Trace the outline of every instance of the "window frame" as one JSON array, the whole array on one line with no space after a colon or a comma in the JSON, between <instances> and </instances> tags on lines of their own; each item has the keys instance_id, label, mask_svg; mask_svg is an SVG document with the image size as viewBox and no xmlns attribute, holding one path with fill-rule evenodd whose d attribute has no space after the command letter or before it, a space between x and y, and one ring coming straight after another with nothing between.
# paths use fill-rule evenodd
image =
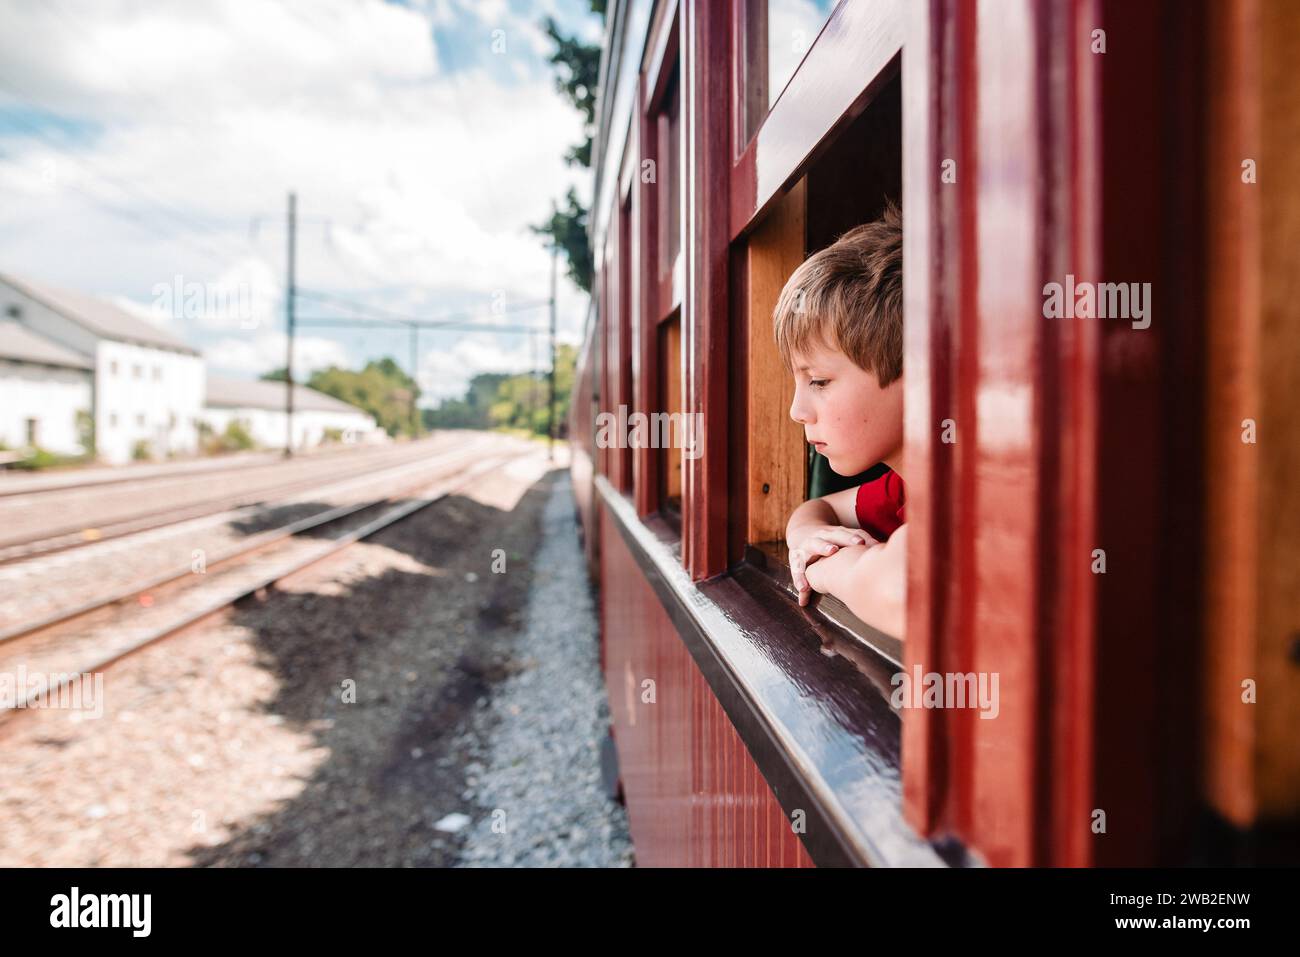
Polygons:
<instances>
[{"instance_id":1,"label":"window frame","mask_svg":"<svg viewBox=\"0 0 1300 957\"><path fill-rule=\"evenodd\" d=\"M901 74L904 21L903 5L895 0L872 4L837 3L778 97L749 135L747 111L756 101L753 74L767 71L746 63L748 38L755 26L750 16L764 0L731 0L731 124L729 228L734 260L742 265L732 297L732 326L739 343L732 360L746 365L745 383L732 391L732 404L745 404L747 422L757 400L753 378L786 373L755 315L769 312L784 282L772 270L788 274L808 255L809 197L807 173L846 127L874 104L882 91ZM783 533L773 537L774 520L762 517L761 488L798 481L807 500L806 475L787 476L794 463L779 464L767 460L774 454L797 456L785 433L769 434L756 443L753 429L741 428L746 436L733 470L744 475L731 483L733 493L745 496L731 511L728 548L730 561L751 564L762 570L776 590L793 594ZM867 625L831 596L821 596L813 600L813 613L842 629L851 641L890 661L902 663L903 639ZM842 62L861 62L862 70L843 71ZM774 478L762 483L754 471L761 467ZM764 415L770 416L773 403L759 402ZM798 448L806 452L801 430L796 427ZM755 541L752 536L762 533L768 539ZM780 230L794 230L798 240Z\"/></svg>"},{"instance_id":2,"label":"window frame","mask_svg":"<svg viewBox=\"0 0 1300 957\"><path fill-rule=\"evenodd\" d=\"M639 355L638 393L641 410L647 413L685 408L680 393L674 402L665 392L675 378L665 367L663 339L671 321L678 321L678 343L682 344L681 316L683 311L684 263L690 233L682 205L685 193L680 186L685 178L682 108L681 12L677 0L666 5L647 65L640 78L634 135L637 147L636 183L632 234L636 247L637 274L642 278L637 298L639 309L636 337ZM683 521L679 509L668 505L670 450L649 447L638 450L634 471L641 477L635 491L638 514L643 517L662 512L668 527L680 536ZM685 357L679 348L676 384L685 386ZM666 234L676 221L677 245L669 263L667 254L672 247ZM672 151L672 113L677 115L676 151ZM649 182L642 172L647 161L655 173ZM675 201L677 216L671 213Z\"/></svg>"}]
</instances>

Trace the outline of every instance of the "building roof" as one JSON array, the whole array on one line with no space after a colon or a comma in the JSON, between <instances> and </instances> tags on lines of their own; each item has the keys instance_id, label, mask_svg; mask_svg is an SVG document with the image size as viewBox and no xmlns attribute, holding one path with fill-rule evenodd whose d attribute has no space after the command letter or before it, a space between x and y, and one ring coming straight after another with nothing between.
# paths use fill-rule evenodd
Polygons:
<instances>
[{"instance_id":1,"label":"building roof","mask_svg":"<svg viewBox=\"0 0 1300 957\"><path fill-rule=\"evenodd\" d=\"M93 364L89 358L82 355L40 335L16 320L8 318L0 318L0 358L45 365L89 370L93 369Z\"/></svg>"},{"instance_id":2,"label":"building roof","mask_svg":"<svg viewBox=\"0 0 1300 957\"><path fill-rule=\"evenodd\" d=\"M0 273L0 282L4 282L30 298L39 302L102 338L199 355L198 351L170 332L148 321L133 315L108 301L73 291Z\"/></svg>"},{"instance_id":3,"label":"building roof","mask_svg":"<svg viewBox=\"0 0 1300 957\"><path fill-rule=\"evenodd\" d=\"M285 384L281 381L249 380L221 376L207 373L205 406L225 408L247 408L282 411L285 404ZM336 398L297 383L294 387L294 411L319 411L368 415L366 411Z\"/></svg>"}]
</instances>

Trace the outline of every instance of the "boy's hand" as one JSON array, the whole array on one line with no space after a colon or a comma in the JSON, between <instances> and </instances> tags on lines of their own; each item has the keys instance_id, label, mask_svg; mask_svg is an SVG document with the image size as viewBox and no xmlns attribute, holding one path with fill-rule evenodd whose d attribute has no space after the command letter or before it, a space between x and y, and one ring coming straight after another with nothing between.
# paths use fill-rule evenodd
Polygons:
<instances>
[{"instance_id":1,"label":"boy's hand","mask_svg":"<svg viewBox=\"0 0 1300 957\"><path fill-rule=\"evenodd\" d=\"M789 555L793 584L798 593L799 605L807 605L812 590L806 574L807 567L821 558L833 555L842 547L877 544L876 540L862 529L831 525L819 525L800 529L799 540L790 550Z\"/></svg>"}]
</instances>

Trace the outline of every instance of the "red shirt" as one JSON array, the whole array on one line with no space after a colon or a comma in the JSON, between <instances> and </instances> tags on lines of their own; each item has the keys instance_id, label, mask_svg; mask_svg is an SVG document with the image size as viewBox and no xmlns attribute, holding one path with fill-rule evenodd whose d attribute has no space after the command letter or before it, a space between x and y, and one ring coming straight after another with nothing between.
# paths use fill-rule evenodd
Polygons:
<instances>
[{"instance_id":1,"label":"red shirt","mask_svg":"<svg viewBox=\"0 0 1300 957\"><path fill-rule=\"evenodd\" d=\"M893 470L888 470L881 476L858 487L855 503L855 511L860 527L879 541L886 541L904 522L905 487L901 478Z\"/></svg>"}]
</instances>

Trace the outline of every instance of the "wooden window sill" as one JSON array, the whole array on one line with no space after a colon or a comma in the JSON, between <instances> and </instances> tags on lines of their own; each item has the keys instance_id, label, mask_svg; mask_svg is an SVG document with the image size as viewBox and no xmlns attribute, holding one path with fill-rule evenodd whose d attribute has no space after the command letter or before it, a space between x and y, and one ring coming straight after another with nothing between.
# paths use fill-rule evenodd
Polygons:
<instances>
[{"instance_id":1,"label":"wooden window sill","mask_svg":"<svg viewBox=\"0 0 1300 957\"><path fill-rule=\"evenodd\" d=\"M814 594L806 610L812 621L834 627L836 639L847 641L865 651L882 658L896 671L903 669L903 643L901 639L868 625L850 611L843 602L831 595ZM770 588L797 605L798 595L794 588L789 569L788 548L782 541L747 545L745 555L745 562L768 580Z\"/></svg>"}]
</instances>

